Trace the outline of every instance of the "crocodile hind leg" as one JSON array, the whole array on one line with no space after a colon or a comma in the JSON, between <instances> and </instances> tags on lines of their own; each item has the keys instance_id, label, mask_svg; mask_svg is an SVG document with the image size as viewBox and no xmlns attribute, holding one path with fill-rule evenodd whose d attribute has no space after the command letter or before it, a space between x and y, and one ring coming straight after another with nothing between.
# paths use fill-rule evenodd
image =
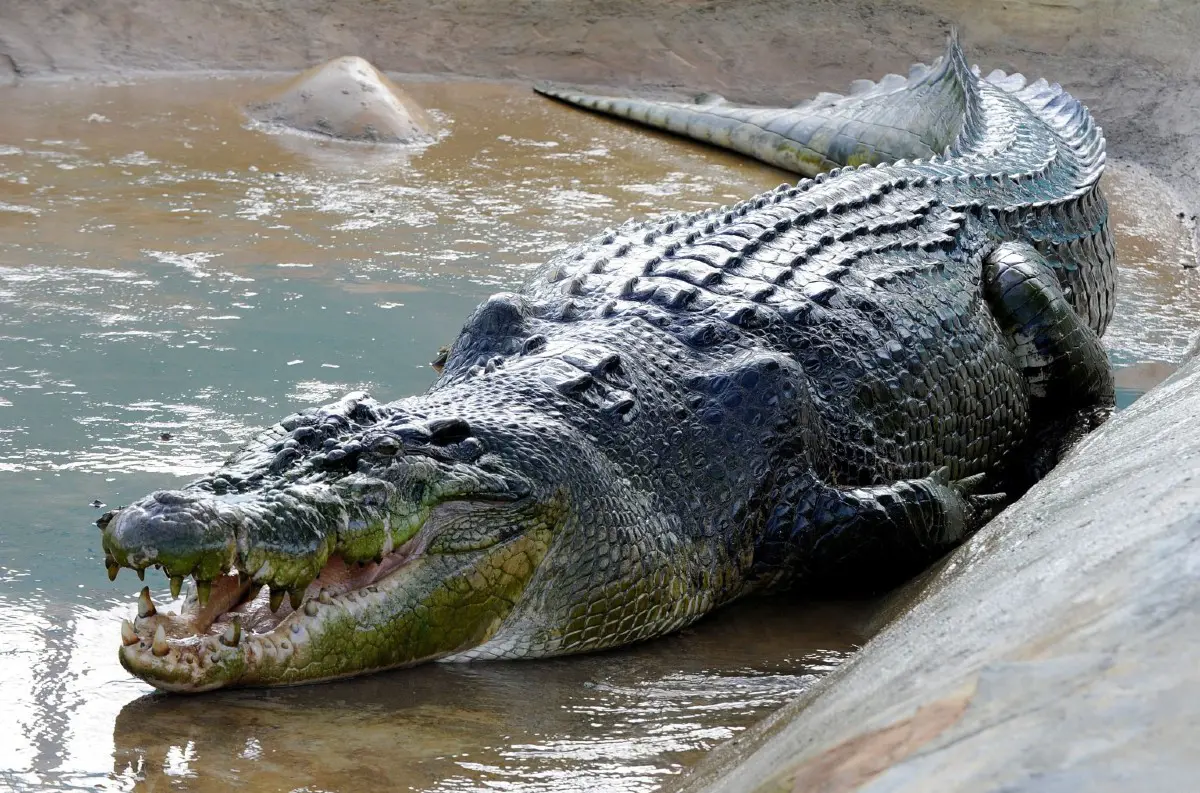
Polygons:
<instances>
[{"instance_id":1,"label":"crocodile hind leg","mask_svg":"<svg viewBox=\"0 0 1200 793\"><path fill-rule=\"evenodd\" d=\"M984 261L984 292L989 306L1030 386L1033 425L1023 462L1010 473L1004 488L1016 496L1043 477L1080 438L1106 420L1114 408L1114 386L1110 363L1097 335L1071 307L1052 265L1031 246L1021 243L1004 243L991 253Z\"/></svg>"},{"instance_id":2,"label":"crocodile hind leg","mask_svg":"<svg viewBox=\"0 0 1200 793\"><path fill-rule=\"evenodd\" d=\"M770 515L764 543L756 549L755 562L760 571L782 572L785 581L803 589L826 593L872 593L886 590L919 571L985 523L1006 500L1003 494L978 494L985 477L981 474L952 482L948 468L941 468L927 477L868 487L834 487L807 475L786 489L796 495L777 505Z\"/></svg>"}]
</instances>

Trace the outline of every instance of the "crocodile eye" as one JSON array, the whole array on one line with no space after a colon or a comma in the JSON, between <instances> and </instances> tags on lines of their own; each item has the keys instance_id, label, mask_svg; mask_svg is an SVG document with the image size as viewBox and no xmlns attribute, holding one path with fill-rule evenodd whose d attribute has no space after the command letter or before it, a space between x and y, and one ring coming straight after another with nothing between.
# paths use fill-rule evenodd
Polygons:
<instances>
[{"instance_id":1,"label":"crocodile eye","mask_svg":"<svg viewBox=\"0 0 1200 793\"><path fill-rule=\"evenodd\" d=\"M430 434L430 442L436 445L449 445L461 442L470 436L471 430L469 423L461 418L452 418L450 419L435 419L429 422L427 426Z\"/></svg>"},{"instance_id":2,"label":"crocodile eye","mask_svg":"<svg viewBox=\"0 0 1200 793\"><path fill-rule=\"evenodd\" d=\"M370 441L369 446L371 453L381 456L393 456L397 454L402 450L402 444L397 439L388 435L383 435L375 438Z\"/></svg>"}]
</instances>

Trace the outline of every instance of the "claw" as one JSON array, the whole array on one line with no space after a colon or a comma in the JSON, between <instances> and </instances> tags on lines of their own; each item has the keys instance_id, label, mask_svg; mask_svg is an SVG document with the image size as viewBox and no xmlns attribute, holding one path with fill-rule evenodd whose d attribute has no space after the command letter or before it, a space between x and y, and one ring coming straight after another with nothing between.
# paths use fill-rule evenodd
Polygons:
<instances>
[{"instance_id":1,"label":"claw","mask_svg":"<svg viewBox=\"0 0 1200 793\"><path fill-rule=\"evenodd\" d=\"M240 620L235 618L226 628L220 637L220 642L226 646L231 647L237 647L240 642L241 636L241 629Z\"/></svg>"},{"instance_id":2,"label":"claw","mask_svg":"<svg viewBox=\"0 0 1200 793\"><path fill-rule=\"evenodd\" d=\"M149 587L143 587L139 595L138 602L138 610L139 618L145 618L153 616L157 613L155 606L150 596Z\"/></svg>"},{"instance_id":3,"label":"claw","mask_svg":"<svg viewBox=\"0 0 1200 793\"><path fill-rule=\"evenodd\" d=\"M121 632L122 642L124 646L129 646L138 642L139 640L133 625L129 620L123 618L121 626Z\"/></svg>"},{"instance_id":4,"label":"claw","mask_svg":"<svg viewBox=\"0 0 1200 793\"><path fill-rule=\"evenodd\" d=\"M159 624L154 635L152 645L152 653L157 657L165 656L169 651L169 646L167 642L164 628L162 624Z\"/></svg>"},{"instance_id":5,"label":"claw","mask_svg":"<svg viewBox=\"0 0 1200 793\"><path fill-rule=\"evenodd\" d=\"M173 599L178 598L181 591L183 580L183 576L172 576L170 579L170 591Z\"/></svg>"},{"instance_id":6,"label":"claw","mask_svg":"<svg viewBox=\"0 0 1200 793\"><path fill-rule=\"evenodd\" d=\"M962 493L970 495L976 491L986 478L986 474L980 473L956 481L955 485Z\"/></svg>"},{"instance_id":7,"label":"claw","mask_svg":"<svg viewBox=\"0 0 1200 793\"><path fill-rule=\"evenodd\" d=\"M270 610L275 613L281 607L285 591L286 590L271 588L270 593L269 602Z\"/></svg>"}]
</instances>

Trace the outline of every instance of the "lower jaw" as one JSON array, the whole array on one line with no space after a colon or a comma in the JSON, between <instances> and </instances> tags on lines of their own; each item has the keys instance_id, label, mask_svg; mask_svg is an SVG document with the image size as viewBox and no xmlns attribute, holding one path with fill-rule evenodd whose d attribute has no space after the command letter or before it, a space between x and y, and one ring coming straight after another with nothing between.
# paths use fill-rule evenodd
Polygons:
<instances>
[{"instance_id":1,"label":"lower jaw","mask_svg":"<svg viewBox=\"0 0 1200 793\"><path fill-rule=\"evenodd\" d=\"M207 606L200 608L193 595L184 605L183 614L159 613L144 592L140 610L145 613L124 630L120 661L125 669L160 690L197 693L223 687L265 685L293 685L344 677L375 670L365 668L327 674L313 673L310 657L313 640L334 621L362 623L361 613L382 602L391 586L388 577L407 560L351 566L334 559L306 591L298 608L293 609L286 599L274 611L270 608L267 588L248 599L250 585L232 574L214 582Z\"/></svg>"},{"instance_id":2,"label":"lower jaw","mask_svg":"<svg viewBox=\"0 0 1200 793\"><path fill-rule=\"evenodd\" d=\"M179 631L182 620L153 615L140 619L127 633L120 660L126 669L157 688L176 692L200 692L222 687L296 685L409 666L455 654L483 644L497 632L540 564L553 536L544 527L482 549L449 554L414 552L364 586L335 594L311 586L298 610L291 611L285 606L278 624L267 633L244 632L231 647L218 633L227 622L224 615L197 636L189 625L184 636L167 642L165 620ZM161 627L164 635L160 643L153 636Z\"/></svg>"}]
</instances>

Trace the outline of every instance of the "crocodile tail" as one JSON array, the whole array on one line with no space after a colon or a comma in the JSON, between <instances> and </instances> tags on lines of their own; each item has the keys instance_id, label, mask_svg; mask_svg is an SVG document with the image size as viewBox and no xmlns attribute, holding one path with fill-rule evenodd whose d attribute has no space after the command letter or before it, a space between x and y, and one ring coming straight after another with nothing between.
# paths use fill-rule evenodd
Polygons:
<instances>
[{"instance_id":1,"label":"crocodile tail","mask_svg":"<svg viewBox=\"0 0 1200 793\"><path fill-rule=\"evenodd\" d=\"M1077 173L1077 188L1089 188L1097 182L1102 174L1106 158L1106 146L1102 128L1095 121L1083 103L1064 90L1059 84L1040 79L1027 84L1025 77L1019 73L1008 74L997 68L982 79L1016 97L1049 126L1068 144L1065 149L1073 158Z\"/></svg>"},{"instance_id":2,"label":"crocodile tail","mask_svg":"<svg viewBox=\"0 0 1200 793\"><path fill-rule=\"evenodd\" d=\"M945 54L929 66L914 64L907 77L889 74L878 82L856 80L846 95L823 93L793 108L770 108L732 104L712 95L704 95L694 102L659 101L588 94L546 84L534 86L539 93L587 109L627 119L748 155L780 168L808 176L839 167L923 158L964 147L974 139L980 117L978 79L965 62L956 33L950 35Z\"/></svg>"}]
</instances>

